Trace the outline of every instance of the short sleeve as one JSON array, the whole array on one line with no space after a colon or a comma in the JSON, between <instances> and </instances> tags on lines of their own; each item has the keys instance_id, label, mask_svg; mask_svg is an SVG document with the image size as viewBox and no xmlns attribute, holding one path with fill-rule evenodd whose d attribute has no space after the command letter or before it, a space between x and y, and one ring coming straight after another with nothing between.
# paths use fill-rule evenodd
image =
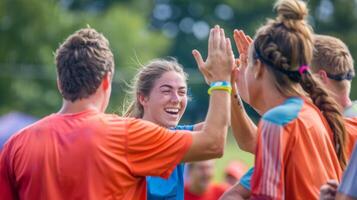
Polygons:
<instances>
[{"instance_id":1,"label":"short sleeve","mask_svg":"<svg viewBox=\"0 0 357 200\"><path fill-rule=\"evenodd\" d=\"M344 173L341 184L340 185L338 190L339 192L352 197L357 198L357 145L355 145L354 150L351 157L350 161L346 170Z\"/></svg>"},{"instance_id":2,"label":"short sleeve","mask_svg":"<svg viewBox=\"0 0 357 200\"><path fill-rule=\"evenodd\" d=\"M251 190L251 181L254 170L254 167L250 168L242 177L241 176L240 183L245 189L250 190Z\"/></svg>"},{"instance_id":3,"label":"short sleeve","mask_svg":"<svg viewBox=\"0 0 357 200\"><path fill-rule=\"evenodd\" d=\"M254 173L252 177L252 199L284 199L284 181L283 158L284 146L282 141L282 137L284 130L283 126L276 124L272 122L262 120L258 128L258 142L256 151L255 166Z\"/></svg>"},{"instance_id":4,"label":"short sleeve","mask_svg":"<svg viewBox=\"0 0 357 200\"><path fill-rule=\"evenodd\" d=\"M171 173L180 162L192 143L192 135L190 131L180 130L175 131L166 129L150 122L142 120L135 119L128 121L127 132L127 159L133 174L140 176L160 176L167 179Z\"/></svg>"}]
</instances>

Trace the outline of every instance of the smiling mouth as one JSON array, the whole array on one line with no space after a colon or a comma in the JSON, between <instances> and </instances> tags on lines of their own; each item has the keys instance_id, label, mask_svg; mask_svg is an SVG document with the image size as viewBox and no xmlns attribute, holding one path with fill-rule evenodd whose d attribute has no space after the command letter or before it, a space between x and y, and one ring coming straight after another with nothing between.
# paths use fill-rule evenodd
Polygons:
<instances>
[{"instance_id":1,"label":"smiling mouth","mask_svg":"<svg viewBox=\"0 0 357 200\"><path fill-rule=\"evenodd\" d=\"M178 115L180 109L176 108L165 108L165 112L172 115Z\"/></svg>"}]
</instances>

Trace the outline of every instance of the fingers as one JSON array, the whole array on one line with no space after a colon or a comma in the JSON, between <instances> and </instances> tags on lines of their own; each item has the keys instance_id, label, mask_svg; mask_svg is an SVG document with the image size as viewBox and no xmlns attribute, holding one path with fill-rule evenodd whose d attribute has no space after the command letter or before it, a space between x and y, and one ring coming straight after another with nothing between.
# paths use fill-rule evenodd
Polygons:
<instances>
[{"instance_id":1,"label":"fingers","mask_svg":"<svg viewBox=\"0 0 357 200\"><path fill-rule=\"evenodd\" d=\"M204 62L201 55L199 51L195 49L195 50L192 51L192 53L199 68L201 71L201 68L203 68L205 63Z\"/></svg>"},{"instance_id":2,"label":"fingers","mask_svg":"<svg viewBox=\"0 0 357 200\"><path fill-rule=\"evenodd\" d=\"M246 54L250 44L253 42L253 39L247 35L245 34L243 30L239 30L235 29L234 32L234 39L236 43L237 48L240 54Z\"/></svg>"},{"instance_id":3,"label":"fingers","mask_svg":"<svg viewBox=\"0 0 357 200\"><path fill-rule=\"evenodd\" d=\"M231 65L232 70L235 66L235 59L232 48L230 39L228 38L226 38L225 41L226 46L226 50L227 56Z\"/></svg>"},{"instance_id":4,"label":"fingers","mask_svg":"<svg viewBox=\"0 0 357 200\"><path fill-rule=\"evenodd\" d=\"M241 29L239 32L238 32L242 47L242 48L245 54L247 52L249 45L250 44L248 40L246 35L245 34Z\"/></svg>"},{"instance_id":5,"label":"fingers","mask_svg":"<svg viewBox=\"0 0 357 200\"><path fill-rule=\"evenodd\" d=\"M192 51L192 53L195 59L200 72L201 72L204 77L205 80L207 84L210 84L210 81L207 79L211 76L210 75L206 68L205 67L205 62L204 62L200 53L200 52L195 49L195 50Z\"/></svg>"},{"instance_id":6,"label":"fingers","mask_svg":"<svg viewBox=\"0 0 357 200\"><path fill-rule=\"evenodd\" d=\"M233 51L231 46L231 42L229 38L225 38L225 42L226 46L225 44L227 53L228 56L233 56Z\"/></svg>"},{"instance_id":7,"label":"fingers","mask_svg":"<svg viewBox=\"0 0 357 200\"><path fill-rule=\"evenodd\" d=\"M211 52L214 47L213 46L213 42L214 28L210 29L210 32L208 40L208 54Z\"/></svg>"},{"instance_id":8,"label":"fingers","mask_svg":"<svg viewBox=\"0 0 357 200\"><path fill-rule=\"evenodd\" d=\"M236 29L235 28L233 36L234 38L235 43L239 53L240 54L243 52L242 45L240 40L239 31Z\"/></svg>"},{"instance_id":9,"label":"fingers","mask_svg":"<svg viewBox=\"0 0 357 200\"><path fill-rule=\"evenodd\" d=\"M226 44L222 44L221 39L222 38L224 38L224 33L223 29L221 29L217 24L215 27L211 29L209 37L209 42L208 40L209 45L208 46L208 55L210 55L215 49L224 47L225 45ZM223 34L223 37L222 36Z\"/></svg>"},{"instance_id":10,"label":"fingers","mask_svg":"<svg viewBox=\"0 0 357 200\"><path fill-rule=\"evenodd\" d=\"M220 47L220 43L221 33L220 29L218 25L216 25L213 32L213 47L216 48Z\"/></svg>"},{"instance_id":11,"label":"fingers","mask_svg":"<svg viewBox=\"0 0 357 200\"><path fill-rule=\"evenodd\" d=\"M250 36L247 36L247 39L250 44L254 41L253 40Z\"/></svg>"},{"instance_id":12,"label":"fingers","mask_svg":"<svg viewBox=\"0 0 357 200\"><path fill-rule=\"evenodd\" d=\"M225 36L224 29L220 28L220 48L224 50L226 49L227 44Z\"/></svg>"}]
</instances>

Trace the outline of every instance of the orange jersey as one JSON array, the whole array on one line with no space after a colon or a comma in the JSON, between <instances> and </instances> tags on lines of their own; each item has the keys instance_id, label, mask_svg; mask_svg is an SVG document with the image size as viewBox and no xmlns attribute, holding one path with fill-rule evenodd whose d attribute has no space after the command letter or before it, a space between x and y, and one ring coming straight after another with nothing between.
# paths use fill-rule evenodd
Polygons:
<instances>
[{"instance_id":1,"label":"orange jersey","mask_svg":"<svg viewBox=\"0 0 357 200\"><path fill-rule=\"evenodd\" d=\"M188 131L171 131L148 122L142 120L123 118L117 116L97 112L93 110L88 110L77 114L53 114L26 128L16 135L5 145L0 158L0 193L1 199L49 199L53 200L66 199L146 199L146 185L145 176L159 176L167 178L186 153L192 142L192 134Z\"/></svg>"},{"instance_id":2,"label":"orange jersey","mask_svg":"<svg viewBox=\"0 0 357 200\"><path fill-rule=\"evenodd\" d=\"M351 155L354 147L354 145L357 139L357 117L352 117L354 118L345 118L345 124L347 135L348 135L347 140L347 146L346 151L349 159Z\"/></svg>"},{"instance_id":3,"label":"orange jersey","mask_svg":"<svg viewBox=\"0 0 357 200\"><path fill-rule=\"evenodd\" d=\"M252 179L252 195L253 199L287 199L291 200L298 199L304 200L309 199L318 199L320 187L330 179L335 179L340 180L342 172L330 136L330 130L325 119L317 108L312 104L300 98L289 98L282 104L270 110L263 115L258 127L258 141L255 160L255 170Z\"/></svg>"}]
</instances>

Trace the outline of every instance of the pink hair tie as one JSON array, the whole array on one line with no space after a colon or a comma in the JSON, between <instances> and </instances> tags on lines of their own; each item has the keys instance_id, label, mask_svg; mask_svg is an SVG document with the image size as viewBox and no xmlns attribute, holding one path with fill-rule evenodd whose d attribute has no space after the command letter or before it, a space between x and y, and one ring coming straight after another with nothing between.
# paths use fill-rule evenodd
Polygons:
<instances>
[{"instance_id":1,"label":"pink hair tie","mask_svg":"<svg viewBox=\"0 0 357 200\"><path fill-rule=\"evenodd\" d=\"M299 70L300 75L304 75L302 74L305 73L308 69L309 71L310 67L306 65L302 65L301 67L300 65L298 72Z\"/></svg>"}]
</instances>

